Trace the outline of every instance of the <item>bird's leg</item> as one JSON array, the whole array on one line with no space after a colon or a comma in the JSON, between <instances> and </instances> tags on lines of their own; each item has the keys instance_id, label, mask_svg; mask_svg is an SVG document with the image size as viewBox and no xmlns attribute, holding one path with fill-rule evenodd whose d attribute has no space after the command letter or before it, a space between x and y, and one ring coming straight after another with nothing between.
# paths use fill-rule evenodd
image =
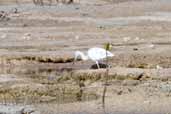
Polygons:
<instances>
[{"instance_id":1,"label":"bird's leg","mask_svg":"<svg viewBox=\"0 0 171 114\"><path fill-rule=\"evenodd\" d=\"M77 57L75 56L73 61L73 65L74 65L76 60L77 60Z\"/></svg>"},{"instance_id":2,"label":"bird's leg","mask_svg":"<svg viewBox=\"0 0 171 114\"><path fill-rule=\"evenodd\" d=\"M73 66L74 65L76 60L77 60L78 56L79 55L75 54L73 62Z\"/></svg>"},{"instance_id":3,"label":"bird's leg","mask_svg":"<svg viewBox=\"0 0 171 114\"><path fill-rule=\"evenodd\" d=\"M75 65L75 60L73 60L72 64Z\"/></svg>"},{"instance_id":4,"label":"bird's leg","mask_svg":"<svg viewBox=\"0 0 171 114\"><path fill-rule=\"evenodd\" d=\"M97 60L96 62L98 69L100 68L99 63Z\"/></svg>"}]
</instances>

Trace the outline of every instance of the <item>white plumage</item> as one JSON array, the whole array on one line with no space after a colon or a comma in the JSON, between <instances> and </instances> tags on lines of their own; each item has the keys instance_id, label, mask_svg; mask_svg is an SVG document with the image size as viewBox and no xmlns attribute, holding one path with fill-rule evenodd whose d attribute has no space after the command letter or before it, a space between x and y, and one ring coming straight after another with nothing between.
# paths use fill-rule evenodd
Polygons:
<instances>
[{"instance_id":1,"label":"white plumage","mask_svg":"<svg viewBox=\"0 0 171 114\"><path fill-rule=\"evenodd\" d=\"M95 48L91 48L87 51L87 55L86 56L83 52L77 51L75 53L75 57L74 61L78 59L76 58L80 58L79 57L83 60L87 60L90 59L95 62L96 62L96 63L98 67L99 68L100 68L99 63L98 61L103 59L107 57L113 57L114 56L111 52L107 51L106 50L102 48L94 47Z\"/></svg>"}]
</instances>

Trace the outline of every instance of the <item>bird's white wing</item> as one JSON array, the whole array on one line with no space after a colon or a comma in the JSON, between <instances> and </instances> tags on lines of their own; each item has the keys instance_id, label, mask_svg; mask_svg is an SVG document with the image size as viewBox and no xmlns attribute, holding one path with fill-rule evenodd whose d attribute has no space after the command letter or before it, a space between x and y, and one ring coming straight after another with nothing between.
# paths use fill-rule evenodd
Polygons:
<instances>
[{"instance_id":1,"label":"bird's white wing","mask_svg":"<svg viewBox=\"0 0 171 114\"><path fill-rule=\"evenodd\" d=\"M106 58L106 50L102 48L94 47L95 48L91 48L88 50L88 54L89 58L95 61L100 60ZM114 56L111 52L107 51L107 56L111 56L110 57Z\"/></svg>"}]
</instances>

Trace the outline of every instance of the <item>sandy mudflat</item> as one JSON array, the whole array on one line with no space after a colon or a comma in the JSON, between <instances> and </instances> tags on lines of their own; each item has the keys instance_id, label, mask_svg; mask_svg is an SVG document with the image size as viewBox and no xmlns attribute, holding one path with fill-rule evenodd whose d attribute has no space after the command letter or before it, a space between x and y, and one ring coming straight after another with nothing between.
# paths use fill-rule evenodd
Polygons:
<instances>
[{"instance_id":1,"label":"sandy mudflat","mask_svg":"<svg viewBox=\"0 0 171 114\"><path fill-rule=\"evenodd\" d=\"M11 103L17 107L27 105L34 107L35 113L48 114L104 114L102 106L101 97L103 89L105 69L98 69L94 70L90 69L91 65L95 63L91 61L77 61L74 66L72 63L75 51L78 50L85 52L92 47L104 47L105 43L110 42L113 46L111 52L116 55L108 60L112 67L109 70L110 79L107 87L106 104L106 114L171 114L171 99L170 95L171 89L171 29L171 0L82 0L78 3L70 4L58 4L53 1L52 5L38 6L34 5L31 1L20 1L17 5L15 0L1 0L0 11L5 11L5 18L0 17L0 103L5 104ZM0 112L6 111L4 107Z\"/></svg>"}]
</instances>

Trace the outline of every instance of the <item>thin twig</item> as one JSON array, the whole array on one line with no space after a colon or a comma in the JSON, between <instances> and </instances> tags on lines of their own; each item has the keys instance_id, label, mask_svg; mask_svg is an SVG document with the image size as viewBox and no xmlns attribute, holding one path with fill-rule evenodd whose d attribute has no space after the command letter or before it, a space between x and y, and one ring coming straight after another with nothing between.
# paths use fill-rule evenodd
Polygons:
<instances>
[{"instance_id":1,"label":"thin twig","mask_svg":"<svg viewBox=\"0 0 171 114\"><path fill-rule=\"evenodd\" d=\"M106 67L105 80L104 88L102 98L102 106L105 111L105 98L107 90L108 76L109 71L108 66L108 61L107 52L107 48L106 50L106 63L107 67Z\"/></svg>"}]
</instances>

